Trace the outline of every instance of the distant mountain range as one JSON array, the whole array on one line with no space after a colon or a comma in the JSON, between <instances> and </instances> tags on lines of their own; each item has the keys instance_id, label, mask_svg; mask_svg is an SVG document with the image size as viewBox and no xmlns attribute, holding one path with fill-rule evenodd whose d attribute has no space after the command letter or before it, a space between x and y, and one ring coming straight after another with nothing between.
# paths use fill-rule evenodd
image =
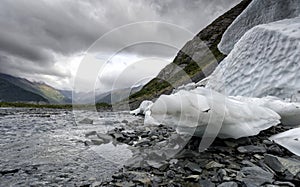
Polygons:
<instances>
[{"instance_id":1,"label":"distant mountain range","mask_svg":"<svg viewBox=\"0 0 300 187\"><path fill-rule=\"evenodd\" d=\"M12 76L10 75L0 73L0 101L5 102L26 102L41 103L39 102L56 104L71 103L71 99L70 95L71 91L58 90L44 83L38 82L32 82L26 79Z\"/></svg>"},{"instance_id":2,"label":"distant mountain range","mask_svg":"<svg viewBox=\"0 0 300 187\"><path fill-rule=\"evenodd\" d=\"M64 104L72 103L72 90L59 90L48 85L44 83L38 82L33 82L23 78L16 77L11 75L5 74L0 73L0 102L15 102L38 103ZM94 100L97 103L103 103L112 104L123 100L128 98L129 94L135 93L141 89L143 85L139 85L131 88L125 88L117 89L110 91L106 92L96 91L96 95L94 92L84 92L76 93L74 100L77 103L84 104L93 103Z\"/></svg>"}]
</instances>

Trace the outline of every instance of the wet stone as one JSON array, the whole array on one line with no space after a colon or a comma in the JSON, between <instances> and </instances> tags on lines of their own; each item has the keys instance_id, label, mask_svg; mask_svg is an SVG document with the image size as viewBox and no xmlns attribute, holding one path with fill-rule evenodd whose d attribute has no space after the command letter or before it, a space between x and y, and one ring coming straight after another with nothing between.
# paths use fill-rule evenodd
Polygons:
<instances>
[{"instance_id":1,"label":"wet stone","mask_svg":"<svg viewBox=\"0 0 300 187\"><path fill-rule=\"evenodd\" d=\"M199 183L200 186L203 187L215 187L216 185L212 182L208 180L200 180Z\"/></svg>"},{"instance_id":2,"label":"wet stone","mask_svg":"<svg viewBox=\"0 0 300 187\"><path fill-rule=\"evenodd\" d=\"M223 183L222 183L216 187L238 187L238 184L235 182L225 182Z\"/></svg>"},{"instance_id":3,"label":"wet stone","mask_svg":"<svg viewBox=\"0 0 300 187\"><path fill-rule=\"evenodd\" d=\"M265 153L266 151L267 150L263 147L261 146L250 145L246 146L241 146L236 149L241 153Z\"/></svg>"},{"instance_id":4,"label":"wet stone","mask_svg":"<svg viewBox=\"0 0 300 187\"><path fill-rule=\"evenodd\" d=\"M85 135L85 137L94 136L92 135L97 135L97 132L95 131L90 131L91 132L87 132Z\"/></svg>"},{"instance_id":5,"label":"wet stone","mask_svg":"<svg viewBox=\"0 0 300 187\"><path fill-rule=\"evenodd\" d=\"M205 168L207 169L218 168L222 168L226 165L222 164L218 163L219 162L212 161L210 162L207 164L206 164Z\"/></svg>"},{"instance_id":6,"label":"wet stone","mask_svg":"<svg viewBox=\"0 0 300 187\"><path fill-rule=\"evenodd\" d=\"M151 145L151 141L148 139L142 139L138 141L135 145L136 146L147 146Z\"/></svg>"},{"instance_id":7,"label":"wet stone","mask_svg":"<svg viewBox=\"0 0 300 187\"><path fill-rule=\"evenodd\" d=\"M188 169L194 173L201 173L202 171L202 170L198 164L192 162L188 162L185 166L185 169Z\"/></svg>"},{"instance_id":8,"label":"wet stone","mask_svg":"<svg viewBox=\"0 0 300 187\"><path fill-rule=\"evenodd\" d=\"M286 174L293 175L291 176L296 177L299 172L300 174L300 160L294 160L280 157L268 154L266 154L264 159L265 163L271 168L278 173L282 173L286 172Z\"/></svg>"},{"instance_id":9,"label":"wet stone","mask_svg":"<svg viewBox=\"0 0 300 187\"><path fill-rule=\"evenodd\" d=\"M100 145L104 143L105 142L101 139L91 139L92 144L96 145Z\"/></svg>"},{"instance_id":10,"label":"wet stone","mask_svg":"<svg viewBox=\"0 0 300 187\"><path fill-rule=\"evenodd\" d=\"M247 187L250 186L255 186L255 185L259 186L263 184L267 183L271 184L273 182L273 178L274 176L272 173L268 172L257 166L253 167L245 167L239 172L239 176L236 179L244 183Z\"/></svg>"},{"instance_id":11,"label":"wet stone","mask_svg":"<svg viewBox=\"0 0 300 187\"><path fill-rule=\"evenodd\" d=\"M190 175L186 177L184 177L185 180L195 182L199 181L200 177L201 179L200 175Z\"/></svg>"},{"instance_id":12,"label":"wet stone","mask_svg":"<svg viewBox=\"0 0 300 187\"><path fill-rule=\"evenodd\" d=\"M170 170L166 172L166 177L170 178L174 178L176 174L174 171Z\"/></svg>"},{"instance_id":13,"label":"wet stone","mask_svg":"<svg viewBox=\"0 0 300 187\"><path fill-rule=\"evenodd\" d=\"M275 181L274 183L275 185L284 186L291 187L295 187L295 185L293 183L285 181Z\"/></svg>"},{"instance_id":14,"label":"wet stone","mask_svg":"<svg viewBox=\"0 0 300 187\"><path fill-rule=\"evenodd\" d=\"M93 124L93 120L88 118L84 118L84 119L78 122L81 124Z\"/></svg>"}]
</instances>

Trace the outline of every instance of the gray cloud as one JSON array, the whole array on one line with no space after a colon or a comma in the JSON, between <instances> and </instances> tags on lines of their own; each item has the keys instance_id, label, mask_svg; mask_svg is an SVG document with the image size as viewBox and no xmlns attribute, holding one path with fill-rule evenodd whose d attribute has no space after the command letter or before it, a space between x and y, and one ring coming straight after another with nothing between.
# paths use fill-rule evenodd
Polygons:
<instances>
[{"instance_id":1,"label":"gray cloud","mask_svg":"<svg viewBox=\"0 0 300 187\"><path fill-rule=\"evenodd\" d=\"M197 32L218 16L240 1L240 0L173 0L166 0L162 1L158 0L143 0L139 1L133 0L90 0L86 1L74 0L51 0L37 1L15 0L2 0L0 3L0 23L1 27L0 36L0 72L5 73L10 73L14 75L30 76L32 74L59 76L70 76L69 73L58 72L54 66L58 56L64 56L68 57L83 52L97 39L105 33L112 29L122 25L139 21L161 21L176 24L193 32ZM141 48L139 49L134 47L127 52L134 53L140 56L159 56L165 58L175 56L174 52L166 53L166 50L160 50ZM160 30L153 30L153 37L166 37L168 33L167 29L163 35ZM117 40L107 44L105 50L109 51L118 42ZM120 37L134 37L148 30L140 30L130 35Z\"/></svg>"}]
</instances>

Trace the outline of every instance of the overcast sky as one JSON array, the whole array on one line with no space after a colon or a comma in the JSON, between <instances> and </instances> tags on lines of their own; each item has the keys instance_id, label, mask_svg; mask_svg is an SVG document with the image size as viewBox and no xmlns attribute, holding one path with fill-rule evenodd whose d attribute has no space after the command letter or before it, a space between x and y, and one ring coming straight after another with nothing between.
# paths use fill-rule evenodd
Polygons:
<instances>
[{"instance_id":1,"label":"overcast sky","mask_svg":"<svg viewBox=\"0 0 300 187\"><path fill-rule=\"evenodd\" d=\"M159 21L174 24L193 33L197 33L217 17L237 4L240 0L84 0L41 0L37 1L19 0L0 0L0 72L22 77L32 80L45 82L60 89L71 89L74 77L80 64L86 51L97 39L113 29L128 24L144 21ZM130 71L133 75L155 76L159 70L172 60L176 54L177 49L160 45L153 44L149 45L141 44L128 47L112 58L103 75L102 89L108 89L107 85L112 84L113 78L131 65L136 72ZM150 30L146 25L133 32L125 32L118 37L110 38L109 42L102 43L96 54L95 58L103 60L110 56L116 44L120 42L120 38L132 39L138 37L144 33L151 34L154 41L169 37L169 41L176 40L176 35L167 29L162 30L158 27ZM128 75L128 82L124 76L119 87L125 86L135 78ZM148 74L136 66L149 67L150 61L153 65L148 70Z\"/></svg>"}]
</instances>

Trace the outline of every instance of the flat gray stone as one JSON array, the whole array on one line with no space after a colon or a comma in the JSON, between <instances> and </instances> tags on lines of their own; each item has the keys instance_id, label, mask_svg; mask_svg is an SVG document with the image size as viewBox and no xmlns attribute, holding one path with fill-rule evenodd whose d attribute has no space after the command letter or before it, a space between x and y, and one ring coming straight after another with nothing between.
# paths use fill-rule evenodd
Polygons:
<instances>
[{"instance_id":1,"label":"flat gray stone","mask_svg":"<svg viewBox=\"0 0 300 187\"><path fill-rule=\"evenodd\" d=\"M246 146L241 146L236 149L241 153L265 153L266 151L267 150L263 147L261 146L250 145Z\"/></svg>"},{"instance_id":2,"label":"flat gray stone","mask_svg":"<svg viewBox=\"0 0 300 187\"><path fill-rule=\"evenodd\" d=\"M225 182L223 183L222 183L216 187L238 187L238 184L235 182Z\"/></svg>"}]
</instances>

